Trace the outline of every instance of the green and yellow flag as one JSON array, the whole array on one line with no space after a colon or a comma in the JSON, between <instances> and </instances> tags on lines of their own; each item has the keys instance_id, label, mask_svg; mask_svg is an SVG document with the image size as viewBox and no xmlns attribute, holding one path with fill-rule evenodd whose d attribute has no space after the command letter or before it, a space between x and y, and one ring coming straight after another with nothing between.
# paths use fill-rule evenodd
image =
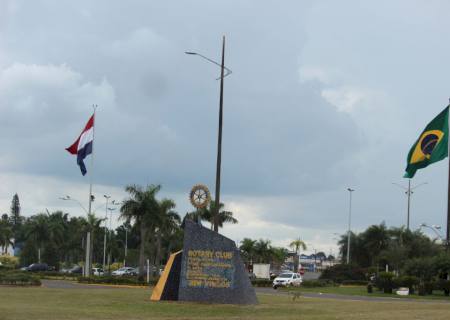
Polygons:
<instances>
[{"instance_id":1,"label":"green and yellow flag","mask_svg":"<svg viewBox=\"0 0 450 320\"><path fill-rule=\"evenodd\" d=\"M448 105L444 110L429 123L419 137L412 147L408 155L406 172L404 176L406 178L413 178L418 169L424 168L433 163L442 160L448 156L448 129L449 107Z\"/></svg>"}]
</instances>

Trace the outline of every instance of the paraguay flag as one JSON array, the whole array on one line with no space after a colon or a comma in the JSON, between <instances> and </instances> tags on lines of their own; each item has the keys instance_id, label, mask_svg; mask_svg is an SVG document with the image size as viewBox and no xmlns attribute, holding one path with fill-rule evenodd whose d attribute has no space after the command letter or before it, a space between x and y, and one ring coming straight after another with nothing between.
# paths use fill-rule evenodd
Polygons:
<instances>
[{"instance_id":1,"label":"paraguay flag","mask_svg":"<svg viewBox=\"0 0 450 320\"><path fill-rule=\"evenodd\" d=\"M81 172L84 177L87 171L85 165L83 161L88 155L92 153L93 148L94 130L94 124L95 112L91 117L80 135L77 139L70 147L66 148L67 151L72 154L77 156L77 163L80 167Z\"/></svg>"}]
</instances>

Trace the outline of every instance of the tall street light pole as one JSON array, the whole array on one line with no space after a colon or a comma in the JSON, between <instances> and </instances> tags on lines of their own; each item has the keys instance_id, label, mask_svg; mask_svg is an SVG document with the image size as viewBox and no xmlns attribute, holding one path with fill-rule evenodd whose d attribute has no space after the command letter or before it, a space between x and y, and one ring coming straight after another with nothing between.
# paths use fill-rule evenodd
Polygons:
<instances>
[{"instance_id":1,"label":"tall street light pole","mask_svg":"<svg viewBox=\"0 0 450 320\"><path fill-rule=\"evenodd\" d=\"M350 247L351 229L351 220L352 202L352 192L356 190L349 188L346 189L349 191L349 211L348 224L347 243L347 256L346 261L348 265L350 262Z\"/></svg>"},{"instance_id":2,"label":"tall street light pole","mask_svg":"<svg viewBox=\"0 0 450 320\"><path fill-rule=\"evenodd\" d=\"M115 208L107 207L107 211L108 209L110 212L109 229L109 242L110 244L108 256L108 268L109 274L111 271L111 267L112 249L112 239L111 239L113 231L112 230L112 212L117 209Z\"/></svg>"},{"instance_id":3,"label":"tall street light pole","mask_svg":"<svg viewBox=\"0 0 450 320\"><path fill-rule=\"evenodd\" d=\"M105 269L106 265L106 245L108 228L107 228L108 210L108 202L111 197L112 196L106 195L104 195L105 199L106 199L105 212L105 223L104 238L103 263L103 270L107 270Z\"/></svg>"},{"instance_id":4,"label":"tall street light pole","mask_svg":"<svg viewBox=\"0 0 450 320\"><path fill-rule=\"evenodd\" d=\"M408 186L407 188L397 183L391 183L394 185L404 190L405 190L405 194L407 195L407 230L410 230L410 211L411 195L414 193L413 190L423 185L427 184L427 182L422 183L413 187L411 187L411 179L408 179Z\"/></svg>"},{"instance_id":5,"label":"tall street light pole","mask_svg":"<svg viewBox=\"0 0 450 320\"><path fill-rule=\"evenodd\" d=\"M225 36L223 36L222 49L222 54L221 65L213 60L195 52L185 52L186 54L199 56L206 60L215 64L221 67L220 86L219 111L218 143L217 148L216 180L215 190L214 217L214 231L218 233L219 222L218 218L220 202L220 191L221 169L222 140L222 134L223 112L223 97L224 79L227 75L231 74L231 70L225 67L224 63L225 47ZM226 69L227 74L223 74Z\"/></svg>"}]
</instances>

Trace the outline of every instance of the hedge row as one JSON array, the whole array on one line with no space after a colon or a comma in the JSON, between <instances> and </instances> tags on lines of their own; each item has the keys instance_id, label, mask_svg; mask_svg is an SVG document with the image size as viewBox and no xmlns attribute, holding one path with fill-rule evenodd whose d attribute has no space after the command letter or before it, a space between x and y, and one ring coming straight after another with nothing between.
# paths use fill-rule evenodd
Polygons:
<instances>
[{"instance_id":1,"label":"hedge row","mask_svg":"<svg viewBox=\"0 0 450 320\"><path fill-rule=\"evenodd\" d=\"M348 286L364 286L368 285L369 282L364 280L343 280L341 283L341 285Z\"/></svg>"},{"instance_id":2,"label":"hedge row","mask_svg":"<svg viewBox=\"0 0 450 320\"><path fill-rule=\"evenodd\" d=\"M4 272L0 272L0 285L5 285L28 286L40 286L41 282L39 278L35 276L25 272L17 271L7 271L9 272L2 271Z\"/></svg>"},{"instance_id":3,"label":"hedge row","mask_svg":"<svg viewBox=\"0 0 450 320\"><path fill-rule=\"evenodd\" d=\"M150 283L147 283L145 279L141 277L123 277L103 276L93 276L89 277L79 277L78 280L79 283L100 284L123 285L132 285L141 286L152 285L156 285L158 279L150 279Z\"/></svg>"},{"instance_id":4,"label":"hedge row","mask_svg":"<svg viewBox=\"0 0 450 320\"><path fill-rule=\"evenodd\" d=\"M271 287L273 282L272 280L264 279L255 279L251 280L252 285L256 287Z\"/></svg>"},{"instance_id":5,"label":"hedge row","mask_svg":"<svg viewBox=\"0 0 450 320\"><path fill-rule=\"evenodd\" d=\"M318 279L316 280L304 280L301 285L302 286L307 288L320 287L326 287L333 286L337 285L331 280L327 279Z\"/></svg>"}]
</instances>

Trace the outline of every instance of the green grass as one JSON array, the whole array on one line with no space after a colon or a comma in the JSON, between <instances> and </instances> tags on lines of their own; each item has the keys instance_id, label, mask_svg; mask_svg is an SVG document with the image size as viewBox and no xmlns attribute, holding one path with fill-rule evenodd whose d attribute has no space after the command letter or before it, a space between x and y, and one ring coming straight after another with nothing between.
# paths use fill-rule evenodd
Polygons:
<instances>
[{"instance_id":1,"label":"green grass","mask_svg":"<svg viewBox=\"0 0 450 320\"><path fill-rule=\"evenodd\" d=\"M374 302L346 301L326 299L300 298L293 302L291 296L264 294L258 296L260 304L255 306L215 305L173 302L150 302L149 298L151 293L149 289L128 288L120 289L65 289L0 287L0 320L59 320L72 319L76 320L93 319L124 319L128 320L145 319L254 319L262 320L267 319L348 319L352 320L361 319L400 319L430 319L437 320L450 318L450 304L430 301L426 302Z\"/></svg>"},{"instance_id":2,"label":"green grass","mask_svg":"<svg viewBox=\"0 0 450 320\"><path fill-rule=\"evenodd\" d=\"M445 297L442 291L434 291L433 295L420 296L416 294L405 296L400 296L394 293L392 294L386 294L380 291L377 291L374 287L373 293L369 294L365 286L336 286L332 287L324 287L308 288L302 287L299 289L301 292L322 293L328 293L335 294L348 295L369 296L398 298L427 299L435 299L446 300L450 301L450 297Z\"/></svg>"}]
</instances>

